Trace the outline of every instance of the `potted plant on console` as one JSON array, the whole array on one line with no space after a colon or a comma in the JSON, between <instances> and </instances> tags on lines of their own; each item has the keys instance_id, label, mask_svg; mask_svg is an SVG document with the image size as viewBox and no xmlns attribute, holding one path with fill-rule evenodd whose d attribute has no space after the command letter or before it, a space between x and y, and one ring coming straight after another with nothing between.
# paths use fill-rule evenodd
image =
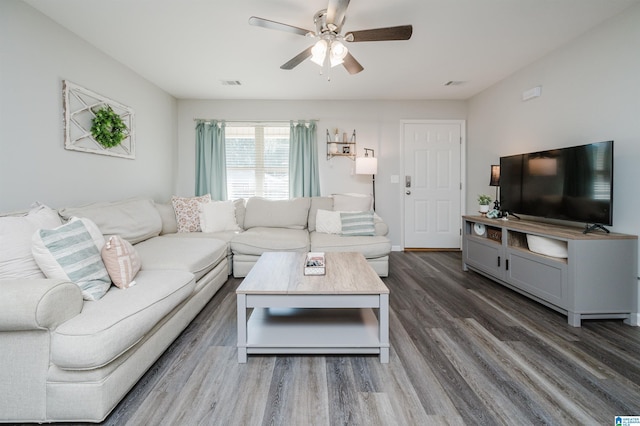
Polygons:
<instances>
[{"instance_id":1,"label":"potted plant on console","mask_svg":"<svg viewBox=\"0 0 640 426\"><path fill-rule=\"evenodd\" d=\"M478 196L478 200L480 211L483 215L487 213L489 210L489 206L492 200L492 198L488 195L482 194Z\"/></svg>"}]
</instances>

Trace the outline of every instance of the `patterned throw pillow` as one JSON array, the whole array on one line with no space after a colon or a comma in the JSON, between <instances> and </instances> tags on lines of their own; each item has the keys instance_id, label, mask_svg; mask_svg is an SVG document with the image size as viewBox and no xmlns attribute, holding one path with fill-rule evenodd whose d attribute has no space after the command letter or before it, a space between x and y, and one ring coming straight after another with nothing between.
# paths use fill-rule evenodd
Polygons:
<instances>
[{"instance_id":1,"label":"patterned throw pillow","mask_svg":"<svg viewBox=\"0 0 640 426\"><path fill-rule=\"evenodd\" d=\"M362 212L344 212L340 213L342 228L342 235L349 236L375 236L374 216L372 211L364 211Z\"/></svg>"},{"instance_id":2,"label":"patterned throw pillow","mask_svg":"<svg viewBox=\"0 0 640 426\"><path fill-rule=\"evenodd\" d=\"M176 216L178 233L187 232L201 232L199 215L200 211L199 207L201 203L207 203L211 201L210 193L202 196L188 198L173 196L171 200Z\"/></svg>"},{"instance_id":3,"label":"patterned throw pillow","mask_svg":"<svg viewBox=\"0 0 640 426\"><path fill-rule=\"evenodd\" d=\"M139 271L141 267L141 262L138 253L130 243L119 236L110 236L104 246L101 253L104 264L112 281L118 288L125 289L135 285L134 277Z\"/></svg>"},{"instance_id":4,"label":"patterned throw pillow","mask_svg":"<svg viewBox=\"0 0 640 426\"><path fill-rule=\"evenodd\" d=\"M104 241L102 235L95 224L91 220L84 218L74 218L69 222L54 229L40 229L34 233L32 241L32 253L37 263L47 277L68 280L80 286L84 300L98 300L108 291L111 281L100 254Z\"/></svg>"}]
</instances>

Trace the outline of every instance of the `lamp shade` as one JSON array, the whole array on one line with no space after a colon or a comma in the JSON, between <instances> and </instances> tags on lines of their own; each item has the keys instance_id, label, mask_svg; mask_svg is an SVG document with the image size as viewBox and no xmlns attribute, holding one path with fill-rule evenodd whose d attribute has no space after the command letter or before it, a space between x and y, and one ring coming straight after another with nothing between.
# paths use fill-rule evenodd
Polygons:
<instances>
[{"instance_id":1,"label":"lamp shade","mask_svg":"<svg viewBox=\"0 0 640 426\"><path fill-rule=\"evenodd\" d=\"M500 184L500 165L492 165L491 167L490 186L499 186Z\"/></svg>"},{"instance_id":2,"label":"lamp shade","mask_svg":"<svg viewBox=\"0 0 640 426\"><path fill-rule=\"evenodd\" d=\"M341 42L337 41L332 41L330 49L330 58L331 66L334 67L343 63L345 58L348 53L348 49Z\"/></svg>"},{"instance_id":3,"label":"lamp shade","mask_svg":"<svg viewBox=\"0 0 640 426\"><path fill-rule=\"evenodd\" d=\"M311 51L312 54L311 61L321 66L323 66L326 57L327 47L327 43L324 39L319 39L313 47Z\"/></svg>"},{"instance_id":4,"label":"lamp shade","mask_svg":"<svg viewBox=\"0 0 640 426\"><path fill-rule=\"evenodd\" d=\"M357 157L355 161L355 170L356 174L373 175L377 174L377 158L373 157Z\"/></svg>"}]
</instances>

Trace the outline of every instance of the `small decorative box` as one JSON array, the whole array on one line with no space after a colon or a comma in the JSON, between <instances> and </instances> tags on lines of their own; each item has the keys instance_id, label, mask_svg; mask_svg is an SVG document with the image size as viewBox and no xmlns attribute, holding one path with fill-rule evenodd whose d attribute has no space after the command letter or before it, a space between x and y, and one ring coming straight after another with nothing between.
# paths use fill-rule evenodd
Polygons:
<instances>
[{"instance_id":1,"label":"small decorative box","mask_svg":"<svg viewBox=\"0 0 640 426\"><path fill-rule=\"evenodd\" d=\"M304 271L304 275L325 275L325 256L324 252L310 252L306 255Z\"/></svg>"}]
</instances>

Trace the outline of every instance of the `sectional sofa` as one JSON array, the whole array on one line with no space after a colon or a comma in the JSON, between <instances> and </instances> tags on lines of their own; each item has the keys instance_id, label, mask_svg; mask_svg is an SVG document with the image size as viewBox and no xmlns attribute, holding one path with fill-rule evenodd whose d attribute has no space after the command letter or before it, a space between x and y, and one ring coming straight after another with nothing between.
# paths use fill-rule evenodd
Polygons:
<instances>
[{"instance_id":1,"label":"sectional sofa","mask_svg":"<svg viewBox=\"0 0 640 426\"><path fill-rule=\"evenodd\" d=\"M352 201L366 205L366 200L335 197L315 197L277 202L260 199L239 200L233 203L234 226L207 232L180 232L181 218L176 214L175 203L155 203L149 199L132 199L53 210L45 206L37 206L26 214L0 217L0 382L0 422L102 421L228 279L229 273L244 277L262 252L272 250L362 251L379 275L387 275L390 243L386 237L387 227L378 217L363 235L348 236L316 227L318 212L324 217L355 214L335 212L334 207L353 209ZM105 293L96 300L86 300L95 296L66 270L67 278L47 278L41 269L50 267L34 249L37 240L49 238L48 229L56 237L65 235L72 226L79 228L91 247L106 247L116 234L131 249L119 264L120 273L135 263L139 269L122 288L106 283ZM55 244L44 245L54 253Z\"/></svg>"}]
</instances>

